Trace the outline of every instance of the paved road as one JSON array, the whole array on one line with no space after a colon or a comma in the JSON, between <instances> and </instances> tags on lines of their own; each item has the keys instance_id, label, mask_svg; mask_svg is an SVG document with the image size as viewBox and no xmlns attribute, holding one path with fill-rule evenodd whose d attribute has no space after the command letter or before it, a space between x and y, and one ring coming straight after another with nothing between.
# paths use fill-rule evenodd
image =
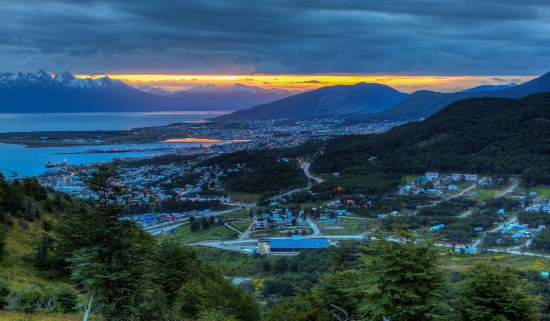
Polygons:
<instances>
[{"instance_id":1,"label":"paved road","mask_svg":"<svg viewBox=\"0 0 550 321\"><path fill-rule=\"evenodd\" d=\"M464 218L470 216L474 211L474 209L470 210L469 210L463 213L458 216L460 218Z\"/></svg>"},{"instance_id":2,"label":"paved road","mask_svg":"<svg viewBox=\"0 0 550 321\"><path fill-rule=\"evenodd\" d=\"M522 248L526 249L529 248L529 247L533 240L533 238L530 238L525 242L521 244L514 247L507 248L507 250L511 250L512 251L517 250L521 250Z\"/></svg>"},{"instance_id":3,"label":"paved road","mask_svg":"<svg viewBox=\"0 0 550 321\"><path fill-rule=\"evenodd\" d=\"M517 220L517 217L511 217L509 220L501 224L492 230L488 232L490 233L494 233L501 230L505 226L509 224L511 224Z\"/></svg>"},{"instance_id":4,"label":"paved road","mask_svg":"<svg viewBox=\"0 0 550 321\"><path fill-rule=\"evenodd\" d=\"M511 254L512 255L520 255L533 256L537 257L550 258L550 255L547 255L530 252L523 252L515 250L497 249L487 249L487 251L494 252Z\"/></svg>"},{"instance_id":5,"label":"paved road","mask_svg":"<svg viewBox=\"0 0 550 321\"><path fill-rule=\"evenodd\" d=\"M166 223L152 226L144 229L146 231L153 235L159 235L174 229L184 224L188 223L188 219L183 219L181 220L176 222ZM213 212L207 215L200 217L206 217L217 216L226 214L239 210L239 208L232 208L234 209L230 209L222 211Z\"/></svg>"},{"instance_id":6,"label":"paved road","mask_svg":"<svg viewBox=\"0 0 550 321\"><path fill-rule=\"evenodd\" d=\"M519 179L515 178L510 186L505 190L501 192L494 196L494 198L496 198L504 196L510 192L512 192L519 185L520 181Z\"/></svg>"},{"instance_id":7,"label":"paved road","mask_svg":"<svg viewBox=\"0 0 550 321\"><path fill-rule=\"evenodd\" d=\"M305 174L308 178L308 185L307 187L295 189L282 194L271 197L269 200L278 200L287 196L289 196L295 193L306 191L311 190L309 189L313 186L312 181L314 181L317 183L321 183L324 181L323 180L311 174L310 169L309 171L311 164L308 162L301 162L300 165Z\"/></svg>"},{"instance_id":8,"label":"paved road","mask_svg":"<svg viewBox=\"0 0 550 321\"><path fill-rule=\"evenodd\" d=\"M254 231L252 230L255 224L255 222L254 222L250 224L250 225L244 232L240 234L238 239L241 240L248 239L249 235Z\"/></svg>"},{"instance_id":9,"label":"paved road","mask_svg":"<svg viewBox=\"0 0 550 321\"><path fill-rule=\"evenodd\" d=\"M507 225L512 223L517 220L517 217L512 217L507 221L501 224L492 230L487 232L482 233L482 235L470 246L476 248L480 245L487 233L494 233L501 230L503 228Z\"/></svg>"},{"instance_id":10,"label":"paved road","mask_svg":"<svg viewBox=\"0 0 550 321\"><path fill-rule=\"evenodd\" d=\"M484 177L483 178L466 189L455 195L450 197L447 199L445 200L449 200L463 195L476 187L477 187L477 185L482 183L488 178Z\"/></svg>"},{"instance_id":11,"label":"paved road","mask_svg":"<svg viewBox=\"0 0 550 321\"><path fill-rule=\"evenodd\" d=\"M471 185L471 186L457 194L445 199L438 201L436 201L428 205L422 205L417 207L419 208L423 208L435 206L443 202L445 202L457 197L459 197L463 195L473 189L477 187L478 184L483 182L488 178L484 177L482 179Z\"/></svg>"},{"instance_id":12,"label":"paved road","mask_svg":"<svg viewBox=\"0 0 550 321\"><path fill-rule=\"evenodd\" d=\"M283 194L277 195L270 198L268 199L271 200L278 200L287 196L289 196L295 193L304 191L308 191L310 189L309 185L308 187L295 189L287 192Z\"/></svg>"},{"instance_id":13,"label":"paved road","mask_svg":"<svg viewBox=\"0 0 550 321\"><path fill-rule=\"evenodd\" d=\"M321 183L324 181L320 178L315 176L310 172L310 168L311 164L308 162L303 162L302 164L301 162L301 167L303 170L305 174L309 179L314 181L317 183Z\"/></svg>"},{"instance_id":14,"label":"paved road","mask_svg":"<svg viewBox=\"0 0 550 321\"><path fill-rule=\"evenodd\" d=\"M238 233L239 235L239 237L244 233L236 229L227 223L224 223L223 225L228 228Z\"/></svg>"},{"instance_id":15,"label":"paved road","mask_svg":"<svg viewBox=\"0 0 550 321\"><path fill-rule=\"evenodd\" d=\"M318 226L317 225L311 218L307 218L306 220L309 225L312 229L313 231L312 236L318 236L322 234Z\"/></svg>"},{"instance_id":16,"label":"paved road","mask_svg":"<svg viewBox=\"0 0 550 321\"><path fill-rule=\"evenodd\" d=\"M505 190L495 195L493 198L498 198L503 196L510 192L512 192L518 186L520 182L519 179L514 179L514 180L510 186ZM473 212L474 211L473 209L459 215L460 218L464 218L470 216Z\"/></svg>"}]
</instances>

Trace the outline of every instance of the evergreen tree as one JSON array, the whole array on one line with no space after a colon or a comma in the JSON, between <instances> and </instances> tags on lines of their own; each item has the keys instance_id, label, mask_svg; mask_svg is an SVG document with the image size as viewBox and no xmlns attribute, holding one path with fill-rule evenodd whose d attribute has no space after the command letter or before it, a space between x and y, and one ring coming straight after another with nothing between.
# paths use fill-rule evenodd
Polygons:
<instances>
[{"instance_id":1,"label":"evergreen tree","mask_svg":"<svg viewBox=\"0 0 550 321\"><path fill-rule=\"evenodd\" d=\"M313 288L313 293L323 301L327 307L332 307L336 310L340 309L345 311L350 316L359 316L362 314L361 309L361 304L366 293L364 285L364 273L358 269L348 269L350 270L340 271L323 275L319 284Z\"/></svg>"},{"instance_id":2,"label":"evergreen tree","mask_svg":"<svg viewBox=\"0 0 550 321\"><path fill-rule=\"evenodd\" d=\"M198 258L196 252L190 248L176 243L166 241L161 243L154 258L155 262L155 268L156 284L160 286L166 297L167 304L172 306L181 286L195 276L198 278L201 276L196 273L202 274L203 264Z\"/></svg>"},{"instance_id":3,"label":"evergreen tree","mask_svg":"<svg viewBox=\"0 0 550 321\"><path fill-rule=\"evenodd\" d=\"M0 261L2 258L4 253L5 243L6 243L5 240L7 234L6 230L8 229L2 224L0 224Z\"/></svg>"},{"instance_id":4,"label":"evergreen tree","mask_svg":"<svg viewBox=\"0 0 550 321\"><path fill-rule=\"evenodd\" d=\"M95 296L94 307L106 320L128 320L137 318L144 303L143 296L148 288L150 280L150 256L153 242L152 237L139 228L133 223L119 220L122 207L117 203L118 197L123 191L117 183L115 168L105 165L98 165L94 174L87 179L88 186L98 197L97 201L90 202L87 206L75 207L67 216L60 232L62 249L66 251L70 265L72 278L77 285L82 286L89 292L93 292Z\"/></svg>"},{"instance_id":5,"label":"evergreen tree","mask_svg":"<svg viewBox=\"0 0 550 321\"><path fill-rule=\"evenodd\" d=\"M438 301L444 286L444 276L438 265L441 252L428 240L418 238L402 233L398 233L394 238L386 239L381 235L374 241L369 249L371 254L366 257L365 274L365 284L366 290L365 303L361 309L375 320L380 320L384 317L388 317L392 320L406 321L419 320L439 320L440 308Z\"/></svg>"},{"instance_id":6,"label":"evergreen tree","mask_svg":"<svg viewBox=\"0 0 550 321\"><path fill-rule=\"evenodd\" d=\"M49 234L45 233L38 239L35 245L34 260L34 265L41 269L46 269L50 267L50 262L49 253L53 248L54 240Z\"/></svg>"},{"instance_id":7,"label":"evergreen tree","mask_svg":"<svg viewBox=\"0 0 550 321\"><path fill-rule=\"evenodd\" d=\"M270 321L330 321L332 319L328 310L324 308L322 302L317 299L309 293L305 292L301 292L295 296L285 300L270 310L267 320Z\"/></svg>"},{"instance_id":8,"label":"evergreen tree","mask_svg":"<svg viewBox=\"0 0 550 321\"><path fill-rule=\"evenodd\" d=\"M205 312L219 314L224 319L232 319L244 321L253 321L262 320L255 303L250 295L242 293L239 288L225 281L213 270L205 266L201 271L194 271L198 277L194 277L186 283L179 289L175 304L175 312L179 319L195 319L200 318Z\"/></svg>"},{"instance_id":9,"label":"evergreen tree","mask_svg":"<svg viewBox=\"0 0 550 321\"><path fill-rule=\"evenodd\" d=\"M471 270L470 277L463 283L458 295L459 309L461 312L461 320L468 321L496 320L501 321L512 320L517 321L538 320L540 316L537 309L537 299L529 295L527 291L525 282L517 277L510 271L501 269L492 264L482 264Z\"/></svg>"}]
</instances>

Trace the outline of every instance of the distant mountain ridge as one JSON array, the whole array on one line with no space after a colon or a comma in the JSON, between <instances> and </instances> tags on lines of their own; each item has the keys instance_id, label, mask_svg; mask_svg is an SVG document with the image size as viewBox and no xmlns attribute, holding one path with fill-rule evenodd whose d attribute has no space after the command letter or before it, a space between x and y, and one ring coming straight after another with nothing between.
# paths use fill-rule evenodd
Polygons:
<instances>
[{"instance_id":1,"label":"distant mountain ridge","mask_svg":"<svg viewBox=\"0 0 550 321\"><path fill-rule=\"evenodd\" d=\"M154 92L148 92L136 89L119 80L114 80L106 76L95 79L87 78L83 79L74 77L70 72L66 71L57 74L53 77L42 69L36 73L0 73L0 113L27 113L90 112L137 112L172 111L201 111L236 110L274 101L290 96L290 92L281 90L273 91L239 84L207 90L196 89L169 94L164 94L160 91Z\"/></svg>"},{"instance_id":2,"label":"distant mountain ridge","mask_svg":"<svg viewBox=\"0 0 550 321\"><path fill-rule=\"evenodd\" d=\"M513 83L499 86L485 85L472 88L460 92L446 93L424 90L417 91L411 94L401 93L390 87L378 84L358 84L350 86L338 86L326 87L300 94L281 100L247 109L237 111L233 113L215 118L220 121L227 121L288 118L299 119L340 115L344 116L348 122L381 121L408 121L421 119L430 116L453 102L463 99L481 97L520 98L534 93L550 92L550 72L540 77L519 85Z\"/></svg>"},{"instance_id":3,"label":"distant mountain ridge","mask_svg":"<svg viewBox=\"0 0 550 321\"><path fill-rule=\"evenodd\" d=\"M511 83L502 85L482 85L467 89L462 92L475 92L490 91L494 91L508 88L517 86L519 84L512 82Z\"/></svg>"},{"instance_id":4,"label":"distant mountain ridge","mask_svg":"<svg viewBox=\"0 0 550 321\"><path fill-rule=\"evenodd\" d=\"M378 113L392 107L406 98L408 94L400 92L388 86L370 83L360 83L353 85L341 85L325 87L302 93L277 101L270 103L256 106L249 109L237 111L231 114L222 116L215 118L216 120L227 121L251 119L272 119L293 118L304 119L355 113Z\"/></svg>"},{"instance_id":5,"label":"distant mountain ridge","mask_svg":"<svg viewBox=\"0 0 550 321\"><path fill-rule=\"evenodd\" d=\"M262 94L278 94L290 96L292 93L286 90L282 89L272 88L267 88L269 89L253 86L249 86L237 83L231 85L225 86L221 86L210 84L194 86L194 87L188 89L182 90L169 91L162 88L146 86L139 87L136 89L146 92L161 95L175 95L183 93L239 93Z\"/></svg>"},{"instance_id":6,"label":"distant mountain ridge","mask_svg":"<svg viewBox=\"0 0 550 321\"><path fill-rule=\"evenodd\" d=\"M448 105L456 101L469 98L488 97L515 98L519 98L538 93L550 92L550 72L539 77L519 85L492 91L476 91L470 92L466 91L453 93L444 93L429 91L418 91L411 94L407 98L390 109L378 114L368 116L371 120L389 120L406 121L420 119L430 116Z\"/></svg>"},{"instance_id":7,"label":"distant mountain ridge","mask_svg":"<svg viewBox=\"0 0 550 321\"><path fill-rule=\"evenodd\" d=\"M131 87L120 81L114 80L106 76L94 80L90 78L81 79L74 77L69 71L64 71L57 74L52 78L47 72L41 70L36 73L0 73L0 90L28 88L29 87L41 87L53 89L56 88L63 88L67 87L85 89L95 89L111 87Z\"/></svg>"}]
</instances>

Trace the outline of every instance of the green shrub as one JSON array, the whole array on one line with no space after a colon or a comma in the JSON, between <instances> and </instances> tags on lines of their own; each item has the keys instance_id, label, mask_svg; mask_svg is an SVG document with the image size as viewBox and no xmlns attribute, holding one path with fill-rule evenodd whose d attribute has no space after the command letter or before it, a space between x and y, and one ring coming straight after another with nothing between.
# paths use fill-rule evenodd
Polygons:
<instances>
[{"instance_id":1,"label":"green shrub","mask_svg":"<svg viewBox=\"0 0 550 321\"><path fill-rule=\"evenodd\" d=\"M55 304L57 310L61 312L72 312L76 310L79 302L79 294L77 290L70 286L65 284L62 284L53 289L53 300Z\"/></svg>"},{"instance_id":2,"label":"green shrub","mask_svg":"<svg viewBox=\"0 0 550 321\"><path fill-rule=\"evenodd\" d=\"M2 258L4 253L5 243L6 243L5 240L7 232L7 229L1 225L0 226L0 261Z\"/></svg>"},{"instance_id":3,"label":"green shrub","mask_svg":"<svg viewBox=\"0 0 550 321\"><path fill-rule=\"evenodd\" d=\"M42 308L47 304L47 299L45 293L42 288L32 285L20 288L13 292L9 297L8 304L9 310L13 310L19 312L25 312L30 313L44 309Z\"/></svg>"},{"instance_id":4,"label":"green shrub","mask_svg":"<svg viewBox=\"0 0 550 321\"><path fill-rule=\"evenodd\" d=\"M44 220L42 220L42 229L47 232L51 231L53 228L53 224L50 220L46 219Z\"/></svg>"},{"instance_id":5,"label":"green shrub","mask_svg":"<svg viewBox=\"0 0 550 321\"><path fill-rule=\"evenodd\" d=\"M11 291L10 290L8 286L5 282L0 281L0 309L4 309L3 308L8 302L8 297Z\"/></svg>"}]
</instances>

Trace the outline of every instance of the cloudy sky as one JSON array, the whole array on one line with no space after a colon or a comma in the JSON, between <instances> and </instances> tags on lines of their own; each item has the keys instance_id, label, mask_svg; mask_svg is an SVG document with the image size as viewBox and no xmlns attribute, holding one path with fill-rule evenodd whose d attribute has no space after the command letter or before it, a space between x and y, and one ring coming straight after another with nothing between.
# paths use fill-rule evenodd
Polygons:
<instances>
[{"instance_id":1,"label":"cloudy sky","mask_svg":"<svg viewBox=\"0 0 550 321\"><path fill-rule=\"evenodd\" d=\"M0 71L68 70L80 74L95 74L126 75L130 74L187 75L221 74L226 75L249 75L268 74L328 75L339 74L421 76L473 76L481 82L491 81L495 83L528 79L517 77L539 75L550 70L550 0L421 0L349 0L320 1L298 0L251 1L231 0L192 0L62 1L0 0Z\"/></svg>"}]
</instances>

